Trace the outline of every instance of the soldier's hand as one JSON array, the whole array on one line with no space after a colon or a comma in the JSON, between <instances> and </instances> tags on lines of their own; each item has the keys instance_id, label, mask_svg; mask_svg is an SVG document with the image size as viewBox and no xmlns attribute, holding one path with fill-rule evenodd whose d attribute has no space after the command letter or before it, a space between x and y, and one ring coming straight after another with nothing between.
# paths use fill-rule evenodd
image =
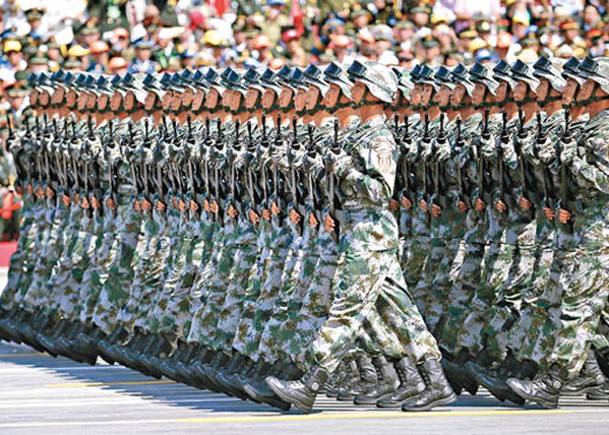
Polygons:
<instances>
[{"instance_id":1,"label":"soldier's hand","mask_svg":"<svg viewBox=\"0 0 609 435\"><path fill-rule=\"evenodd\" d=\"M572 216L571 212L568 211L563 209L560 209L559 212L559 220L562 224L566 224L571 220Z\"/></svg>"},{"instance_id":2,"label":"soldier's hand","mask_svg":"<svg viewBox=\"0 0 609 435\"><path fill-rule=\"evenodd\" d=\"M277 201L272 201L271 203L271 207L270 209L272 214L274 215L278 215L280 212L281 211L276 202Z\"/></svg>"},{"instance_id":3,"label":"soldier's hand","mask_svg":"<svg viewBox=\"0 0 609 435\"><path fill-rule=\"evenodd\" d=\"M393 199L390 199L389 204L389 210L393 212L398 210L400 205L400 204L397 200Z\"/></svg>"},{"instance_id":4,"label":"soldier's hand","mask_svg":"<svg viewBox=\"0 0 609 435\"><path fill-rule=\"evenodd\" d=\"M217 202L215 200L210 203L210 211L215 214L217 214L219 211L219 206Z\"/></svg>"},{"instance_id":5,"label":"soldier's hand","mask_svg":"<svg viewBox=\"0 0 609 435\"><path fill-rule=\"evenodd\" d=\"M326 215L325 219L324 220L324 226L325 230L329 232L333 232L335 229L335 224L334 220L330 215Z\"/></svg>"},{"instance_id":6,"label":"soldier's hand","mask_svg":"<svg viewBox=\"0 0 609 435\"><path fill-rule=\"evenodd\" d=\"M144 197L141 201L141 209L144 211L150 211L152 208L152 204L145 198Z\"/></svg>"},{"instance_id":7,"label":"soldier's hand","mask_svg":"<svg viewBox=\"0 0 609 435\"><path fill-rule=\"evenodd\" d=\"M409 198L408 198L404 196L401 199L401 205L406 209L411 209L412 207L412 203Z\"/></svg>"},{"instance_id":8,"label":"soldier's hand","mask_svg":"<svg viewBox=\"0 0 609 435\"><path fill-rule=\"evenodd\" d=\"M468 208L465 202L461 201L459 201L458 204L458 210L463 213L467 211L468 209Z\"/></svg>"},{"instance_id":9,"label":"soldier's hand","mask_svg":"<svg viewBox=\"0 0 609 435\"><path fill-rule=\"evenodd\" d=\"M507 210L507 206L506 205L503 201L499 200L495 203L495 209L501 213L503 213Z\"/></svg>"},{"instance_id":10,"label":"soldier's hand","mask_svg":"<svg viewBox=\"0 0 609 435\"><path fill-rule=\"evenodd\" d=\"M522 197L519 202L519 206L522 207L520 208L526 211L530 210L532 203L526 198Z\"/></svg>"},{"instance_id":11,"label":"soldier's hand","mask_svg":"<svg viewBox=\"0 0 609 435\"><path fill-rule=\"evenodd\" d=\"M295 225L299 224L301 220L301 216L296 210L292 208L289 212L289 218L291 222Z\"/></svg>"},{"instance_id":12,"label":"soldier's hand","mask_svg":"<svg viewBox=\"0 0 609 435\"><path fill-rule=\"evenodd\" d=\"M190 200L190 210L193 212L195 212L199 210L199 205L194 200Z\"/></svg>"},{"instance_id":13,"label":"soldier's hand","mask_svg":"<svg viewBox=\"0 0 609 435\"><path fill-rule=\"evenodd\" d=\"M555 213L552 209L548 207L544 207L543 210L544 214L548 220L552 220L554 219L556 214Z\"/></svg>"},{"instance_id":14,"label":"soldier's hand","mask_svg":"<svg viewBox=\"0 0 609 435\"><path fill-rule=\"evenodd\" d=\"M474 205L474 209L478 212L482 212L486 207L486 205L482 200L478 198L475 203Z\"/></svg>"},{"instance_id":15,"label":"soldier's hand","mask_svg":"<svg viewBox=\"0 0 609 435\"><path fill-rule=\"evenodd\" d=\"M308 220L310 225L314 228L315 228L319 225L319 221L318 221L313 213L309 213Z\"/></svg>"},{"instance_id":16,"label":"soldier's hand","mask_svg":"<svg viewBox=\"0 0 609 435\"><path fill-rule=\"evenodd\" d=\"M271 219L271 214L270 210L269 210L265 208L265 209L262 210L261 215L262 213L262 218L266 220L266 221L270 221Z\"/></svg>"},{"instance_id":17,"label":"soldier's hand","mask_svg":"<svg viewBox=\"0 0 609 435\"><path fill-rule=\"evenodd\" d=\"M435 204L432 204L431 209L431 213L433 217L437 218L441 215L442 211L442 208L439 206Z\"/></svg>"},{"instance_id":18,"label":"soldier's hand","mask_svg":"<svg viewBox=\"0 0 609 435\"><path fill-rule=\"evenodd\" d=\"M260 219L259 215L252 210L249 210L248 215L249 218L251 222L255 224L259 223Z\"/></svg>"},{"instance_id":19,"label":"soldier's hand","mask_svg":"<svg viewBox=\"0 0 609 435\"><path fill-rule=\"evenodd\" d=\"M426 201L424 200L420 200L419 204L419 208L424 212L427 212L428 210L428 206Z\"/></svg>"},{"instance_id":20,"label":"soldier's hand","mask_svg":"<svg viewBox=\"0 0 609 435\"><path fill-rule=\"evenodd\" d=\"M238 216L238 212L236 208L231 204L228 208L227 213L231 218L235 218Z\"/></svg>"}]
</instances>

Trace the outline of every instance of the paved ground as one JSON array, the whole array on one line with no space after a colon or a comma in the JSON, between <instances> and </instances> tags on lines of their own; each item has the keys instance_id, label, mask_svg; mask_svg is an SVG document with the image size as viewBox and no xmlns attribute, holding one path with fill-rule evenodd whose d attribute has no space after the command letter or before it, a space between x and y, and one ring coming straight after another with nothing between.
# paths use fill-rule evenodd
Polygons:
<instances>
[{"instance_id":1,"label":"paved ground","mask_svg":"<svg viewBox=\"0 0 609 435\"><path fill-rule=\"evenodd\" d=\"M304 415L296 412L280 413L268 407L193 388L167 380L155 380L120 366L109 366L100 361L96 366L83 365L64 358L55 358L38 353L27 347L0 342L0 433L5 434L105 434L146 433L267 434L272 431L278 435L289 433L300 434L318 433L339 434L394 434L549 433L609 434L609 402L588 402L582 399L562 400L560 410L548 411L532 407L520 408L502 404L484 392L474 397L464 394L455 405L427 413L404 413L342 403L324 397L317 400L314 414Z\"/></svg>"}]
</instances>

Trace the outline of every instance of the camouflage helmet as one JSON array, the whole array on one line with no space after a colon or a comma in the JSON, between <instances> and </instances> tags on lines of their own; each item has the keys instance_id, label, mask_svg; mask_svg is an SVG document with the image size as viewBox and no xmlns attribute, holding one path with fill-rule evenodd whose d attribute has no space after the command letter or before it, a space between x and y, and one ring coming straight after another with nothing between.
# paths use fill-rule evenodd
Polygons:
<instances>
[{"instance_id":1,"label":"camouflage helmet","mask_svg":"<svg viewBox=\"0 0 609 435\"><path fill-rule=\"evenodd\" d=\"M541 56L533 66L533 75L539 78L544 78L548 80L550 84L556 91L561 92L566 84L566 81L561 74L565 60L558 58L549 59Z\"/></svg>"},{"instance_id":2,"label":"camouflage helmet","mask_svg":"<svg viewBox=\"0 0 609 435\"><path fill-rule=\"evenodd\" d=\"M519 59L514 63L511 69L511 73L514 80L526 83L533 92L537 92L536 91L540 83L538 78L534 76L532 69L525 63Z\"/></svg>"},{"instance_id":3,"label":"camouflage helmet","mask_svg":"<svg viewBox=\"0 0 609 435\"><path fill-rule=\"evenodd\" d=\"M587 57L581 61L578 71L580 76L586 78L584 79L592 80L600 85L600 87L604 93L609 94L609 58L598 58L594 59Z\"/></svg>"},{"instance_id":4,"label":"camouflage helmet","mask_svg":"<svg viewBox=\"0 0 609 435\"><path fill-rule=\"evenodd\" d=\"M373 96L386 103L390 103L394 101L397 92L398 80L396 75L389 67L373 62L368 62L364 64L356 60L352 63L347 72L350 79L354 82L359 81L365 84L369 91Z\"/></svg>"}]
</instances>

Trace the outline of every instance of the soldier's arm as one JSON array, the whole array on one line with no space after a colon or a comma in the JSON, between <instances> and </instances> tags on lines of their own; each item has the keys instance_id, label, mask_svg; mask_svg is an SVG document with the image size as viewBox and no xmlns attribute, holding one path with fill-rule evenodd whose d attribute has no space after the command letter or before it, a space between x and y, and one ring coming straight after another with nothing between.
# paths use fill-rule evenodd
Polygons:
<instances>
[{"instance_id":1,"label":"soldier's arm","mask_svg":"<svg viewBox=\"0 0 609 435\"><path fill-rule=\"evenodd\" d=\"M345 178L348 185L354 189L358 196L363 197L373 202L385 204L391 199L395 182L397 166L397 151L395 143L391 137L390 132L386 135L380 135L370 140L367 149L367 155L364 159L365 173L361 172L354 168L350 169Z\"/></svg>"},{"instance_id":2,"label":"soldier's arm","mask_svg":"<svg viewBox=\"0 0 609 435\"><path fill-rule=\"evenodd\" d=\"M609 194L609 145L603 143L598 145L595 149L596 150L594 162L592 164L578 156L575 156L571 166L573 172L581 177L594 188L601 192Z\"/></svg>"}]
</instances>

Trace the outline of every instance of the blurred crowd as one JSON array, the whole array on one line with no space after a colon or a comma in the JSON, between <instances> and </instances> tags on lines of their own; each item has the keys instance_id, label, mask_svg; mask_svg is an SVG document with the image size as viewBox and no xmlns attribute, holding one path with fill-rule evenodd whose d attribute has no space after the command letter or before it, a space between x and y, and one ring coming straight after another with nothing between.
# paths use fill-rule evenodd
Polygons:
<instances>
[{"instance_id":1,"label":"blurred crowd","mask_svg":"<svg viewBox=\"0 0 609 435\"><path fill-rule=\"evenodd\" d=\"M0 60L1 112L10 112L20 119L27 106L27 76L29 72L71 70L111 74L170 71L208 66L269 67L277 69L285 64L299 66L334 61L371 60L390 65L412 66L417 63L453 65L498 60L533 62L540 56L578 57L606 55L609 47L609 27L608 0L265 0L4 0L0 1L0 37L2 56Z\"/></svg>"}]
</instances>

